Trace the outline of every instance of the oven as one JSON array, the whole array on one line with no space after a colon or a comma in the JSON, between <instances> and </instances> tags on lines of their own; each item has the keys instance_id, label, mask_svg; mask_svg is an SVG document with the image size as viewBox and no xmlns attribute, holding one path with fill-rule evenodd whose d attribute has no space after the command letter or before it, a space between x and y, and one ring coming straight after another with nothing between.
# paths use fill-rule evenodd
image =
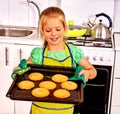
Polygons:
<instances>
[{"instance_id":1,"label":"oven","mask_svg":"<svg viewBox=\"0 0 120 114\"><path fill-rule=\"evenodd\" d=\"M75 106L74 114L109 114L109 111L111 103L111 97L112 83L113 73L114 57L114 53L112 41L111 39L104 40L100 39L90 38L85 38L81 37L83 38L71 38L67 39L68 44L69 43L73 43L73 44L78 46L83 49L84 52L87 59L93 64L97 71L97 74L96 78L93 79L88 81L84 89L84 102Z\"/></svg>"}]
</instances>

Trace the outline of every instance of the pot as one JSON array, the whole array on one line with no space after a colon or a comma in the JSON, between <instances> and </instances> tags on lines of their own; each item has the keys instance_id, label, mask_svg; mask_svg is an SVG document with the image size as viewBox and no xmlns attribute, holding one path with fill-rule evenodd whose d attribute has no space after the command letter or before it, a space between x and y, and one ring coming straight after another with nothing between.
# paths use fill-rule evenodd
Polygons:
<instances>
[{"instance_id":1,"label":"pot","mask_svg":"<svg viewBox=\"0 0 120 114\"><path fill-rule=\"evenodd\" d=\"M91 28L92 32L92 37L97 38L103 38L101 39L111 38L112 22L112 21L110 17L106 14L104 13L99 13L101 14L97 14L96 13L95 18L96 16L95 21L97 17L103 16L107 18L109 22L109 26L107 26L104 24L103 23L101 19L100 19L98 24L92 22L91 24L90 20L88 24Z\"/></svg>"}]
</instances>

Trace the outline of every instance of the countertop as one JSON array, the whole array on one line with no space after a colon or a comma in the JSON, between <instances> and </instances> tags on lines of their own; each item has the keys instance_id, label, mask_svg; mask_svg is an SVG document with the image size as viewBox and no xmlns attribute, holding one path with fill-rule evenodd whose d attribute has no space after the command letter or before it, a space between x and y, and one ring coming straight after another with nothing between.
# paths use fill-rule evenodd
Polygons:
<instances>
[{"instance_id":1,"label":"countertop","mask_svg":"<svg viewBox=\"0 0 120 114\"><path fill-rule=\"evenodd\" d=\"M43 40L41 38L37 38L33 36L34 37L20 38L6 37L0 37L0 43L6 43L17 44L30 45L42 45L43 44Z\"/></svg>"}]
</instances>

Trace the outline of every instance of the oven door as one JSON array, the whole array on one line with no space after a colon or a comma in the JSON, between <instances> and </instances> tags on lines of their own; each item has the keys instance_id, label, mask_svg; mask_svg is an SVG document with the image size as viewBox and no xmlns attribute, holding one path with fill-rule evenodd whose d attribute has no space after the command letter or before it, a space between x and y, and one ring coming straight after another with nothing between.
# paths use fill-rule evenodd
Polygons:
<instances>
[{"instance_id":1,"label":"oven door","mask_svg":"<svg viewBox=\"0 0 120 114\"><path fill-rule=\"evenodd\" d=\"M96 65L94 66L97 70L97 74L96 78L93 79L88 81L85 87L84 92L84 102L80 104L75 106L75 112L80 112L80 114L106 114L107 110L108 101L109 97L109 90L110 84L111 72L111 68L113 67L109 66L98 66Z\"/></svg>"}]
</instances>

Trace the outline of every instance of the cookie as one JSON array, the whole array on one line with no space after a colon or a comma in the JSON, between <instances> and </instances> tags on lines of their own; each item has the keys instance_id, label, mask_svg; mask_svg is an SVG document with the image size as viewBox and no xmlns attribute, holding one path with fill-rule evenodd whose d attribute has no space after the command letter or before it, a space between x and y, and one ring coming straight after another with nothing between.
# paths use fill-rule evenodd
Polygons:
<instances>
[{"instance_id":1,"label":"cookie","mask_svg":"<svg viewBox=\"0 0 120 114\"><path fill-rule=\"evenodd\" d=\"M58 89L54 91L53 95L57 98L64 99L64 98L68 98L70 96L70 92L68 90L62 89Z\"/></svg>"},{"instance_id":2,"label":"cookie","mask_svg":"<svg viewBox=\"0 0 120 114\"><path fill-rule=\"evenodd\" d=\"M60 82L64 82L68 80L68 77L64 75L60 74L56 74L52 76L52 80L55 82L62 83Z\"/></svg>"},{"instance_id":3,"label":"cookie","mask_svg":"<svg viewBox=\"0 0 120 114\"><path fill-rule=\"evenodd\" d=\"M28 75L28 77L29 79L33 81L39 81L43 79L44 77L45 76L41 73L35 72L31 73Z\"/></svg>"},{"instance_id":4,"label":"cookie","mask_svg":"<svg viewBox=\"0 0 120 114\"><path fill-rule=\"evenodd\" d=\"M33 89L31 92L31 93L34 97L41 98L47 97L50 93L49 90L48 90L45 88L38 88L40 87Z\"/></svg>"},{"instance_id":5,"label":"cookie","mask_svg":"<svg viewBox=\"0 0 120 114\"><path fill-rule=\"evenodd\" d=\"M49 89L47 90L52 90L56 88L56 84L54 82L50 81L44 81L40 83L39 86L39 87Z\"/></svg>"},{"instance_id":6,"label":"cookie","mask_svg":"<svg viewBox=\"0 0 120 114\"><path fill-rule=\"evenodd\" d=\"M61 87L68 90L75 90L78 86L75 82L71 81L68 81L61 83Z\"/></svg>"},{"instance_id":7,"label":"cookie","mask_svg":"<svg viewBox=\"0 0 120 114\"><path fill-rule=\"evenodd\" d=\"M29 90L33 88L35 86L34 82L27 80L23 80L25 81L22 81L18 83L18 87L21 89Z\"/></svg>"}]
</instances>

